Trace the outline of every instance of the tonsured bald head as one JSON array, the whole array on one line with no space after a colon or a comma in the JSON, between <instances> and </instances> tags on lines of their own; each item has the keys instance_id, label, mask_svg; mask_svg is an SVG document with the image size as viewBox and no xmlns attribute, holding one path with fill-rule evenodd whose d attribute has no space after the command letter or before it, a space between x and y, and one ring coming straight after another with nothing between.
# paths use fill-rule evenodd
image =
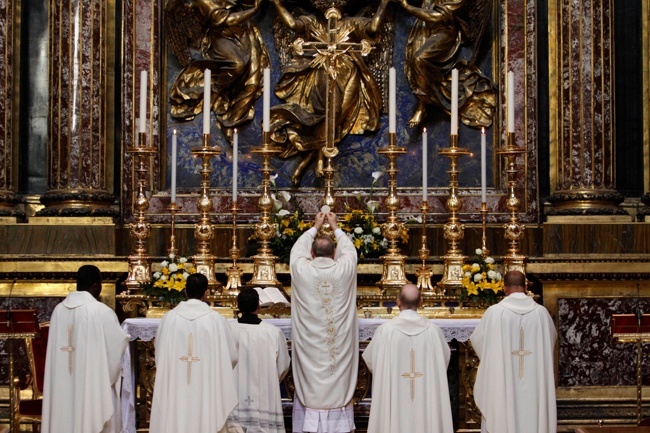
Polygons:
<instances>
[{"instance_id":1,"label":"tonsured bald head","mask_svg":"<svg viewBox=\"0 0 650 433\"><path fill-rule=\"evenodd\" d=\"M328 236L317 236L314 240L312 244L312 257L325 257L334 258L335 252L335 246L334 242L332 238Z\"/></svg>"},{"instance_id":2,"label":"tonsured bald head","mask_svg":"<svg viewBox=\"0 0 650 433\"><path fill-rule=\"evenodd\" d=\"M413 310L417 310L421 305L422 301L419 290L416 285L412 284L406 284L401 289L397 299L397 306L399 307L400 311L409 309Z\"/></svg>"}]
</instances>

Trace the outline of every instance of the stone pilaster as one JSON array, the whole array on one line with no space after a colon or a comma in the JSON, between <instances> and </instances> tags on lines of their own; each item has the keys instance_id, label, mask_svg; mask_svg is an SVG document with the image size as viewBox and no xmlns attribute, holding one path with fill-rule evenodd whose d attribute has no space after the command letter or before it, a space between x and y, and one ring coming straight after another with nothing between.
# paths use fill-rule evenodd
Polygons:
<instances>
[{"instance_id":1,"label":"stone pilaster","mask_svg":"<svg viewBox=\"0 0 650 433\"><path fill-rule=\"evenodd\" d=\"M16 192L17 177L15 156L16 144L18 138L17 91L19 58L16 43L19 39L18 34L19 30L15 25L20 22L19 16L20 14L19 7L14 0L1 0L0 5L0 216L10 216L21 215L23 211L15 209L21 198Z\"/></svg>"},{"instance_id":2,"label":"stone pilaster","mask_svg":"<svg viewBox=\"0 0 650 433\"><path fill-rule=\"evenodd\" d=\"M50 92L50 115L48 148L49 162L48 191L40 198L45 207L38 215L118 215L111 207L115 197L108 192L107 157L107 106L108 83L107 64L112 54L107 54L107 44L110 39L107 35L107 7L114 2L90 0L50 0L50 65L49 70Z\"/></svg>"},{"instance_id":3,"label":"stone pilaster","mask_svg":"<svg viewBox=\"0 0 650 433\"><path fill-rule=\"evenodd\" d=\"M624 198L616 191L615 176L615 165L614 97L613 0L550 0L549 5L550 48L551 126L551 196L549 200L554 207L546 212L553 215L605 215L626 214L618 205Z\"/></svg>"}]
</instances>

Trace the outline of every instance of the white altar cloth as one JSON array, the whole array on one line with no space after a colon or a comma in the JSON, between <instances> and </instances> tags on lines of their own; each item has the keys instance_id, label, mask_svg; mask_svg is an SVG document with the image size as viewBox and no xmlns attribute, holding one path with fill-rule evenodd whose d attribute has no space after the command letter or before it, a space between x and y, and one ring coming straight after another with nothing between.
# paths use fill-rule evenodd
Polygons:
<instances>
[{"instance_id":1,"label":"white altar cloth","mask_svg":"<svg viewBox=\"0 0 650 433\"><path fill-rule=\"evenodd\" d=\"M130 348L127 347L121 363L122 385L122 425L124 433L136 433L135 406L135 372L131 361ZM449 342L455 339L459 342L467 342L480 319L430 319L433 323L437 324L443 331L446 341ZM131 340L151 341L155 338L160 319L135 318L126 320L121 324L124 331L131 336ZM390 319L359 318L359 342L370 340L378 326ZM263 319L267 322L279 327L287 339L291 341L291 321L289 317L279 319Z\"/></svg>"}]
</instances>

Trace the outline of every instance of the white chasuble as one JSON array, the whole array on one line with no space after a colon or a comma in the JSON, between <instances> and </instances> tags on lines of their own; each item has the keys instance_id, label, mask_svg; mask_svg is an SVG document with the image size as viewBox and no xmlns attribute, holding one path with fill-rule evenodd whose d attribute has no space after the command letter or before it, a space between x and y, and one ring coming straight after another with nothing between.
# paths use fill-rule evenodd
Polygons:
<instances>
[{"instance_id":1,"label":"white chasuble","mask_svg":"<svg viewBox=\"0 0 650 433\"><path fill-rule=\"evenodd\" d=\"M198 300L190 300L181 303L163 317L158 328L155 343L156 372L149 430L151 433L210 432L229 431L228 417L238 402L233 369L238 359L237 348L226 320L204 303Z\"/></svg>"},{"instance_id":2,"label":"white chasuble","mask_svg":"<svg viewBox=\"0 0 650 433\"><path fill-rule=\"evenodd\" d=\"M316 230L312 227L297 240L292 249L290 259L291 278L292 366L296 397L306 409L332 409L345 407L352 399L356 384L358 365L358 330L356 300L356 275L357 253L352 243L340 229L336 230L337 243L335 259L321 257L312 259L310 251Z\"/></svg>"},{"instance_id":3,"label":"white chasuble","mask_svg":"<svg viewBox=\"0 0 650 433\"><path fill-rule=\"evenodd\" d=\"M453 424L447 377L447 369L450 358L450 350L439 327L411 310L404 310L396 317L377 328L372 340L363 354L363 358L372 374L372 402L368 427L368 432L381 433L407 432L412 433L453 433Z\"/></svg>"},{"instance_id":4,"label":"white chasuble","mask_svg":"<svg viewBox=\"0 0 650 433\"><path fill-rule=\"evenodd\" d=\"M497 304L489 307L471 337L471 342L480 360L474 391L475 401L483 416L482 429L490 433L556 433L557 425L553 351L556 339L556 332L553 321L547 310L523 293L513 293Z\"/></svg>"},{"instance_id":5,"label":"white chasuble","mask_svg":"<svg viewBox=\"0 0 650 433\"><path fill-rule=\"evenodd\" d=\"M237 323L229 323L239 347L239 361L235 369L235 381L239 396L239 404L233 413L239 423L247 429L247 433L284 433L285 429L279 382L285 375L289 369L290 361L286 339L280 329L273 325L263 322L257 324Z\"/></svg>"},{"instance_id":6,"label":"white chasuble","mask_svg":"<svg viewBox=\"0 0 650 433\"><path fill-rule=\"evenodd\" d=\"M76 291L70 293L63 302L56 306L51 317L46 360L43 396L42 433L121 433L121 423L119 398L120 388L120 361L130 338L121 328L114 311L94 298L89 292Z\"/></svg>"}]
</instances>

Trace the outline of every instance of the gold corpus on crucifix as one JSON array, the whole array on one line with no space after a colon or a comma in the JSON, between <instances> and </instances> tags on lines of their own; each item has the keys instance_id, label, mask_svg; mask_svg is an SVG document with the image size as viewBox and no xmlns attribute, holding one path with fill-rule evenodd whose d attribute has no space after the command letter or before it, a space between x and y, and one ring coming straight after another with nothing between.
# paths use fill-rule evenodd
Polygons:
<instances>
[{"instance_id":1,"label":"gold corpus on crucifix","mask_svg":"<svg viewBox=\"0 0 650 433\"><path fill-rule=\"evenodd\" d=\"M458 159L465 155L470 155L468 149L458 147L458 134L450 134L450 147L439 150L439 154L450 159L450 167L448 171L450 178L449 184L450 188L449 196L446 202L446 207L450 214L449 219L444 226L444 238L450 242L446 254L442 257L444 261L444 269L441 281L438 283L440 287L446 290L455 289L460 290L462 287L462 266L466 258L459 248L459 242L464 236L464 225L460 221L458 214L462 207L462 201L458 194Z\"/></svg>"},{"instance_id":2,"label":"gold corpus on crucifix","mask_svg":"<svg viewBox=\"0 0 650 433\"><path fill-rule=\"evenodd\" d=\"M258 203L261 213L260 220L255 226L254 234L259 243L258 253L252 257L254 261L254 267L252 279L247 283L254 286L282 286L276 275L275 264L278 257L274 255L269 242L274 238L277 231L277 223L273 223L271 219L270 212L273 207L273 202L270 191L270 176L271 172L270 161L271 156L280 153L280 149L270 146L270 133L267 131L263 131L262 136L263 143L261 148L253 149L252 152L261 155L263 160L261 169L262 177L262 181L261 185L262 191Z\"/></svg>"},{"instance_id":3,"label":"gold corpus on crucifix","mask_svg":"<svg viewBox=\"0 0 650 433\"><path fill-rule=\"evenodd\" d=\"M369 40L364 39L359 43L349 42L350 32L349 28L339 26L339 21L343 17L338 9L332 7L326 11L325 16L328 23L327 42L306 42L301 38L296 39L291 46L293 50L297 55L314 54L310 65L314 68L324 68L327 72L325 96L326 100L325 128L326 134L325 146L321 151L326 160L323 174L325 181L325 194L321 204L334 208L335 200L333 194L334 183L333 178L335 170L332 165L332 159L337 156L339 151L335 144L336 140L336 112L338 103L335 88L337 76L337 63L338 57L348 53L359 53L363 56L367 56L374 48Z\"/></svg>"},{"instance_id":4,"label":"gold corpus on crucifix","mask_svg":"<svg viewBox=\"0 0 650 433\"><path fill-rule=\"evenodd\" d=\"M124 285L130 290L138 289L142 283L151 281L151 271L150 258L147 253L147 241L151 233L151 226L146 217L146 212L149 207L149 201L145 193L146 187L148 182L147 177L148 172L146 163L149 159L149 157L157 153L157 149L151 147L147 147L146 133L139 133L138 138L138 145L128 148L126 152L134 155L134 161L135 183L137 186L133 203L134 210L136 211L135 222L130 225L130 236L135 239L135 246L128 258L129 262L129 269L127 278Z\"/></svg>"},{"instance_id":5,"label":"gold corpus on crucifix","mask_svg":"<svg viewBox=\"0 0 650 433\"><path fill-rule=\"evenodd\" d=\"M526 350L525 349L524 335L524 331L523 327L520 327L519 349L511 351L511 355L519 357L519 379L523 379L524 369L524 357L527 356L532 355L532 351Z\"/></svg>"},{"instance_id":6,"label":"gold corpus on crucifix","mask_svg":"<svg viewBox=\"0 0 650 433\"><path fill-rule=\"evenodd\" d=\"M233 200L231 210L233 220L232 225L232 246L229 251L232 261L232 266L228 267L226 271L226 275L228 279L225 288L228 294L235 295L238 293L238 289L242 286L241 277L243 273L242 269L238 266L237 261L240 255L240 251L237 245L237 233L236 229L237 223L236 216L239 209L235 200Z\"/></svg>"},{"instance_id":7,"label":"gold corpus on crucifix","mask_svg":"<svg viewBox=\"0 0 650 433\"><path fill-rule=\"evenodd\" d=\"M193 258L195 266L198 272L203 274L207 277L209 286L212 291L218 289L222 286L215 278L214 266L215 258L211 252L211 242L214 237L214 227L210 220L209 214L213 209L213 202L209 195L211 167L211 159L221 153L220 149L214 146L210 146L210 134L203 134L201 147L191 149L192 155L200 157L202 162L200 172L202 178L201 183L201 195L197 204L197 208L200 213L199 221L196 223L194 235L197 240L197 251Z\"/></svg>"},{"instance_id":8,"label":"gold corpus on crucifix","mask_svg":"<svg viewBox=\"0 0 650 433\"><path fill-rule=\"evenodd\" d=\"M396 133L389 133L389 142L388 146L377 150L378 154L386 155L388 160L388 167L386 171L388 175L388 194L385 200L385 205L389 212L389 215L386 221L381 227L383 236L390 242L386 254L381 257L383 264L382 278L377 284L386 295L388 290L399 291L403 285L410 283L406 278L405 273L405 262L406 256L402 255L398 244L398 240L406 230L404 224L398 221L397 212L400 207L400 201L397 192L397 176L398 170L396 164L397 155L406 154L406 149L403 147L398 147Z\"/></svg>"},{"instance_id":9,"label":"gold corpus on crucifix","mask_svg":"<svg viewBox=\"0 0 650 433\"><path fill-rule=\"evenodd\" d=\"M418 289L423 290L430 291L434 290L431 280L432 272L426 265L426 261L429 256L429 250L427 247L426 222L426 217L428 209L428 204L425 200L421 205L422 219L421 247L419 250L419 257L422 261L422 266L416 270L416 276L418 277L417 284ZM440 294L437 290L435 294Z\"/></svg>"},{"instance_id":10,"label":"gold corpus on crucifix","mask_svg":"<svg viewBox=\"0 0 650 433\"><path fill-rule=\"evenodd\" d=\"M413 347L410 352L410 371L402 374L401 376L410 380L410 392L411 400L413 401L415 397L415 379L423 377L423 373L415 371L415 355Z\"/></svg>"},{"instance_id":11,"label":"gold corpus on crucifix","mask_svg":"<svg viewBox=\"0 0 650 433\"><path fill-rule=\"evenodd\" d=\"M525 226L519 222L517 214L520 206L520 200L516 197L517 177L517 171L516 158L520 155L525 153L525 150L516 147L515 142L515 132L507 133L505 148L497 150L497 154L505 156L508 187L508 197L505 205L510 212L510 218L508 222L504 224L504 238L509 241L509 247L506 255L502 256L504 263L505 272L513 270L517 270L525 273L524 261L526 257L519 251L519 241L523 238Z\"/></svg>"},{"instance_id":12,"label":"gold corpus on crucifix","mask_svg":"<svg viewBox=\"0 0 650 433\"><path fill-rule=\"evenodd\" d=\"M193 335L191 332L188 337L188 354L179 358L181 362L187 362L187 384L189 385L191 381L191 371L192 363L200 361L200 358L193 356Z\"/></svg>"},{"instance_id":13,"label":"gold corpus on crucifix","mask_svg":"<svg viewBox=\"0 0 650 433\"><path fill-rule=\"evenodd\" d=\"M70 376L72 374L72 370L73 352L77 349L72 345L73 325L73 324L69 324L68 329L68 341L67 346L61 346L60 350L68 353L68 370Z\"/></svg>"}]
</instances>

